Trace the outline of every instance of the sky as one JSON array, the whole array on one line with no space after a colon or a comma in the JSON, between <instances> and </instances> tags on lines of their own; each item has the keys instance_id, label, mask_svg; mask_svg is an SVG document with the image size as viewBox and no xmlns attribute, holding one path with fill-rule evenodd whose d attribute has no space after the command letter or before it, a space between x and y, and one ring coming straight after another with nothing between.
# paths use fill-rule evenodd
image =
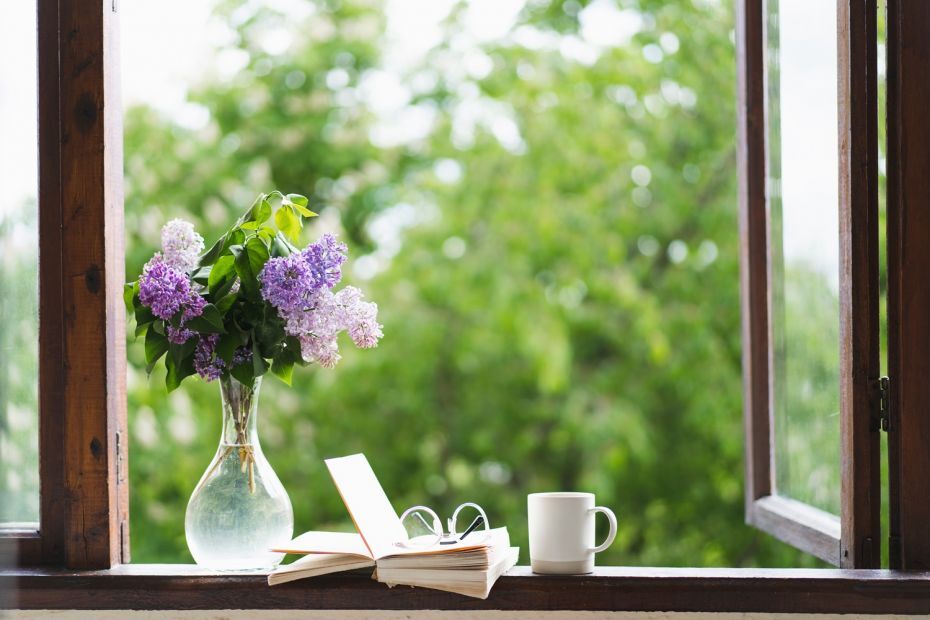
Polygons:
<instances>
[{"instance_id":1,"label":"sky","mask_svg":"<svg viewBox=\"0 0 930 620\"><path fill-rule=\"evenodd\" d=\"M37 159L36 26L36 0L18 0L5 3L2 9L4 18L0 20L0 58L4 59L0 64L0 189L0 218L21 208L25 199L30 198L35 199L37 183Z\"/></svg>"}]
</instances>

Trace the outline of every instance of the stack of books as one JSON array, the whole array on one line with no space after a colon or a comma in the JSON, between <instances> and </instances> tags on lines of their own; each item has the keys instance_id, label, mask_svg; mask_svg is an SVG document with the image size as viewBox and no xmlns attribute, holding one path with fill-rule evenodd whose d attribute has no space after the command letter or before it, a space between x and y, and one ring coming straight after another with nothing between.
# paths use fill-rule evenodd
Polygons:
<instances>
[{"instance_id":1,"label":"stack of books","mask_svg":"<svg viewBox=\"0 0 930 620\"><path fill-rule=\"evenodd\" d=\"M327 460L326 465L356 527L358 533L306 532L275 551L299 555L303 557L270 573L268 579L270 586L308 577L369 567L375 567L373 578L390 586L403 585L423 587L452 592L479 598L486 598L497 579L518 562L519 548L510 546L509 535L505 527L493 529L487 534L477 532L453 544L414 546L405 544L407 533L363 454Z\"/></svg>"}]
</instances>

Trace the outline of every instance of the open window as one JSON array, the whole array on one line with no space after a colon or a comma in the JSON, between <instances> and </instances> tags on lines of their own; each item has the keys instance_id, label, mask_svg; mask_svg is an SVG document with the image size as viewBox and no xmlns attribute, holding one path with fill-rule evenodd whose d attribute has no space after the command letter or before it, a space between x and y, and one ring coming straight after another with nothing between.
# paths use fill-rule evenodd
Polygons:
<instances>
[{"instance_id":1,"label":"open window","mask_svg":"<svg viewBox=\"0 0 930 620\"><path fill-rule=\"evenodd\" d=\"M750 523L830 563L845 567L877 567L880 563L880 432L884 382L880 377L878 302L878 251L876 3L870 2L805 3L798 0L745 0L739 3L738 29L740 93L740 214L741 218L746 452L746 520Z\"/></svg>"},{"instance_id":2,"label":"open window","mask_svg":"<svg viewBox=\"0 0 930 620\"><path fill-rule=\"evenodd\" d=\"M746 412L747 521L796 546L841 567L877 567L883 542L880 526L879 438L882 427L889 429L891 566L921 569L930 566L930 501L928 497L930 384L925 351L930 347L930 290L925 281L930 259L928 212L930 201L930 124L926 120L926 76L930 61L930 6L921 0L896 0L889 3L888 108L889 383L880 377L877 147L876 2L838 1L835 13L814 13L798 0L739 0L737 22L740 93L739 155ZM91 11L72 3L38 0L38 70L40 289L39 378L40 526L0 531L1 550L13 546L22 563L104 569L128 560L123 317L122 168L117 62L112 53L117 3L106 0ZM712 573L695 572L683 586L680 577L665 578L669 588L687 592L676 605L692 610L691 589L718 582ZM781 578L811 598L825 587L818 579L785 574ZM837 35L818 39L814 57L790 57L814 29ZM901 600L918 601L921 578L901 579ZM798 150L798 134L818 135L817 148L836 145L827 152ZM603 606L617 605L610 572L601 578ZM792 125L797 104L815 96L816 106L803 106L808 126ZM877 587L869 577L843 578L851 589ZM751 576L735 575L731 587L759 588ZM123 588L118 571L106 576L115 591ZM800 70L815 74L791 83L788 74ZM162 585L185 570L168 568ZM182 586L203 585L196 574ZM799 168L798 156L811 160Z\"/></svg>"}]
</instances>

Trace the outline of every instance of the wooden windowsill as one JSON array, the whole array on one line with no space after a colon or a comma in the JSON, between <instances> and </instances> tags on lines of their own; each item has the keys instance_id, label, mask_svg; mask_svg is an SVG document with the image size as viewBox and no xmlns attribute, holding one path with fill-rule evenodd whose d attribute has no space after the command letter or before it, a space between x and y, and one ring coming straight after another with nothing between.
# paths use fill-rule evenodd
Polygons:
<instances>
[{"instance_id":1,"label":"wooden windowsill","mask_svg":"<svg viewBox=\"0 0 930 620\"><path fill-rule=\"evenodd\" d=\"M603 567L586 576L543 576L533 574L528 567L518 566L501 578L486 601L420 588L397 587L392 589L371 579L369 570L325 576L269 587L263 573L214 573L189 565L159 565L131 564L104 571L73 571L45 568L20 568L0 570L0 591L13 590L15 599L5 604L19 609L213 609L259 609L514 610L677 611L930 614L930 572L905 572L881 570L797 569L720 569Z\"/></svg>"}]
</instances>

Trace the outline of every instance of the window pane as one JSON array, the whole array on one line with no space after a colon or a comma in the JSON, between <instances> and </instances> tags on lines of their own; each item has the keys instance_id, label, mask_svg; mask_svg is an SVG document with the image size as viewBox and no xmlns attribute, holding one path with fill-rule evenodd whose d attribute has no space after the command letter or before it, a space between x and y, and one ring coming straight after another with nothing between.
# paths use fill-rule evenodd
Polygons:
<instances>
[{"instance_id":1,"label":"window pane","mask_svg":"<svg viewBox=\"0 0 930 620\"><path fill-rule=\"evenodd\" d=\"M840 510L839 341L838 277L839 273L836 3L799 0L768 1L768 116L769 120L768 191L772 228L772 317L776 454L776 491L834 513Z\"/></svg>"},{"instance_id":2,"label":"window pane","mask_svg":"<svg viewBox=\"0 0 930 620\"><path fill-rule=\"evenodd\" d=\"M0 524L39 522L38 432L37 397L38 373L37 124L36 6L34 1L5 3L0 21L0 57L5 59L0 65L0 185L0 281L0 499Z\"/></svg>"}]
</instances>

